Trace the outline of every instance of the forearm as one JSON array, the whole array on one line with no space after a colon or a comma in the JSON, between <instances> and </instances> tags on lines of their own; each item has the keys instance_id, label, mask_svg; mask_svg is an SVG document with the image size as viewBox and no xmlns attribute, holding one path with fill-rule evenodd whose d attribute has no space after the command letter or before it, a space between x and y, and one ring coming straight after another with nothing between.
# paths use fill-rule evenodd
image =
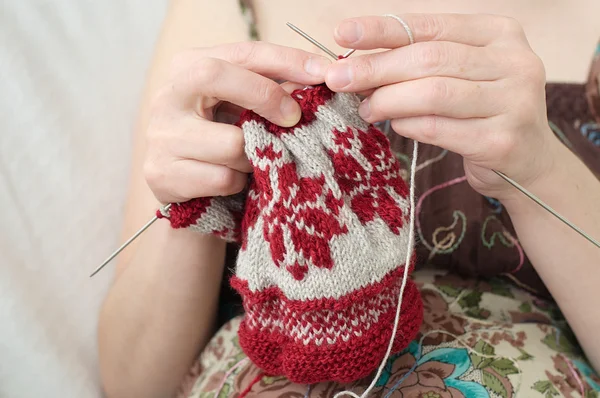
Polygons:
<instances>
[{"instance_id":1,"label":"forearm","mask_svg":"<svg viewBox=\"0 0 600 398\"><path fill-rule=\"evenodd\" d=\"M519 193L505 203L522 245L529 258L560 307L592 364L596 369L600 369L600 340L597 335L600 325L600 311L596 308L600 300L600 250L528 198ZM560 146L555 157L557 161L553 171L531 188L533 192L562 215L596 239L600 241L600 211L597 206L600 201L600 183L590 170L565 148Z\"/></svg>"},{"instance_id":2,"label":"forearm","mask_svg":"<svg viewBox=\"0 0 600 398\"><path fill-rule=\"evenodd\" d=\"M138 250L127 267L117 279L106 300L101 312L99 330L100 365L105 387L110 398L138 396L163 398L171 396L198 354L208 341L214 330L214 322L223 269L224 243L212 237L204 236L188 230L172 230L166 221L160 221L141 238Z\"/></svg>"},{"instance_id":3,"label":"forearm","mask_svg":"<svg viewBox=\"0 0 600 398\"><path fill-rule=\"evenodd\" d=\"M187 371L193 360L211 336L223 270L225 244L213 237L202 236L190 231L172 230L165 219L157 222L120 254L116 261L116 278L103 306L99 321L99 353L103 384L110 397L164 397L173 390ZM158 90L168 82L169 68L175 55L190 48L209 46L221 43L247 40L247 30L236 0L228 0L216 3L205 0L178 0L171 3L156 45L154 57L149 70L134 133L130 174L130 183L123 223L122 242L128 238L153 216L160 205L145 181L143 166L146 155L146 134L151 114L151 103Z\"/></svg>"}]
</instances>

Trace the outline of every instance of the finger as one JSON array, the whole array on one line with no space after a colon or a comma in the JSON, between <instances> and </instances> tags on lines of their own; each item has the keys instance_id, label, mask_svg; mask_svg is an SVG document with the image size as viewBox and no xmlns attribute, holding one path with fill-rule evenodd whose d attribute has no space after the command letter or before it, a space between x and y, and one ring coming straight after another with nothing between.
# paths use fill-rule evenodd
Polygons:
<instances>
[{"instance_id":1,"label":"finger","mask_svg":"<svg viewBox=\"0 0 600 398\"><path fill-rule=\"evenodd\" d=\"M293 91L302 89L308 86L303 84L292 82L285 82L281 84L281 86L287 93L291 94Z\"/></svg>"},{"instance_id":2,"label":"finger","mask_svg":"<svg viewBox=\"0 0 600 398\"><path fill-rule=\"evenodd\" d=\"M398 16L404 20L411 29L416 43L430 41L448 41L475 46L485 46L508 37L523 37L523 31L518 22L513 19L507 17L483 14L399 14ZM392 17L384 16L366 16L343 20L337 27L334 34L335 41L343 47L366 50L380 48L396 48L410 44L407 33L401 23Z\"/></svg>"},{"instance_id":3,"label":"finger","mask_svg":"<svg viewBox=\"0 0 600 398\"><path fill-rule=\"evenodd\" d=\"M285 127L292 126L300 120L300 108L296 101L278 84L270 79L228 62L215 58L204 58L197 62L194 68L175 77L170 90L166 95L174 105L182 109L193 109L203 118L212 119L212 108L222 100L244 108L252 110L274 123Z\"/></svg>"},{"instance_id":4,"label":"finger","mask_svg":"<svg viewBox=\"0 0 600 398\"><path fill-rule=\"evenodd\" d=\"M450 42L427 42L399 48L374 54L363 55L338 61L329 67L326 76L326 83L332 90L339 91L354 92L399 82L433 76L451 77L479 81L488 81L502 78L505 74L507 60L502 57L502 52Z\"/></svg>"},{"instance_id":5,"label":"finger","mask_svg":"<svg viewBox=\"0 0 600 398\"><path fill-rule=\"evenodd\" d=\"M218 122L231 124L235 124L239 119L244 108L238 106L227 102L221 102L216 110L214 120ZM289 82L281 83L281 87L289 94L296 90L304 88L308 86L303 84L297 83Z\"/></svg>"},{"instance_id":6,"label":"finger","mask_svg":"<svg viewBox=\"0 0 600 398\"><path fill-rule=\"evenodd\" d=\"M502 111L502 103L499 99L505 94L491 82L473 82L465 80L451 78L431 77L385 86L378 89L369 97L362 102L359 108L359 114L366 121L371 123L390 119L419 116L434 115L463 119L468 118L479 118L495 116Z\"/></svg>"},{"instance_id":7,"label":"finger","mask_svg":"<svg viewBox=\"0 0 600 398\"><path fill-rule=\"evenodd\" d=\"M486 135L486 121L483 119L459 119L449 118L441 116L430 115L424 116L393 119L391 125L394 131L400 135L417 141L423 143L437 146L471 159L477 158L477 155L485 152L485 142L489 139Z\"/></svg>"},{"instance_id":8,"label":"finger","mask_svg":"<svg viewBox=\"0 0 600 398\"><path fill-rule=\"evenodd\" d=\"M238 126L196 119L189 117L182 124L175 136L169 140L170 152L174 154L178 157L226 166L235 170L246 173L252 172L252 168L245 154L244 138L242 130Z\"/></svg>"},{"instance_id":9,"label":"finger","mask_svg":"<svg viewBox=\"0 0 600 398\"><path fill-rule=\"evenodd\" d=\"M237 193L244 189L247 181L247 174L223 166L212 164L199 162L194 160L184 159L172 163L168 171L162 174L160 178L151 180L155 186L160 186L161 190L154 190L158 200L162 203L177 203L186 201L193 198L212 196L225 196Z\"/></svg>"},{"instance_id":10,"label":"finger","mask_svg":"<svg viewBox=\"0 0 600 398\"><path fill-rule=\"evenodd\" d=\"M195 49L182 54L178 62L185 69L203 58L218 58L275 80L292 81L303 84L317 84L322 83L327 66L332 62L323 56L294 48L262 42L250 42L226 44L210 48Z\"/></svg>"}]
</instances>

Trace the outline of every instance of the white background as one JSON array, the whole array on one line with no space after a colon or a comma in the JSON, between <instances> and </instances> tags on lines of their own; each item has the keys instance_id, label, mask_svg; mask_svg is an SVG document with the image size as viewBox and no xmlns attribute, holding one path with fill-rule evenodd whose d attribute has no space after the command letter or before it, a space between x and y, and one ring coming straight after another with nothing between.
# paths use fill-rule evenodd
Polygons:
<instances>
[{"instance_id":1,"label":"white background","mask_svg":"<svg viewBox=\"0 0 600 398\"><path fill-rule=\"evenodd\" d=\"M166 7L166 0L84 1L0 0L0 374L0 398L39 397L84 398L100 396L96 360L96 328L97 312L113 273L112 265L90 280L87 275L117 246L123 199L127 182L131 133L144 76Z\"/></svg>"}]
</instances>

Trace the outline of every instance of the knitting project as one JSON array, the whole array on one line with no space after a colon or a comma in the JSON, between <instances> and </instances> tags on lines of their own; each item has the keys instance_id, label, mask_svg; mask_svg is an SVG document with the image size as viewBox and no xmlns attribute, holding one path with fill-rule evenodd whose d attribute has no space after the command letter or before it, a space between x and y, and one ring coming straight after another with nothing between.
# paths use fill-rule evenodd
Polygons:
<instances>
[{"instance_id":1,"label":"knitting project","mask_svg":"<svg viewBox=\"0 0 600 398\"><path fill-rule=\"evenodd\" d=\"M234 275L229 283L242 295L245 315L238 332L239 342L246 355L269 376L284 375L294 382L311 384L323 381L350 382L370 375L383 359L392 335L397 302L405 266L412 272L415 263L404 264L407 255L409 206L407 185L400 175L400 164L391 152L389 141L381 131L363 121L358 115L359 98L353 94L333 92L323 85L293 91L292 96L301 106L302 118L293 128L282 128L249 111L243 113L238 123L244 132L246 154L254 168L247 189L240 194L228 197L199 198L173 206L168 212L158 213L159 217L168 217L173 228L188 228L217 235L228 241L241 243ZM409 278L404 293L400 318L392 353L400 352L414 339L422 323L423 305L416 285Z\"/></svg>"}]
</instances>

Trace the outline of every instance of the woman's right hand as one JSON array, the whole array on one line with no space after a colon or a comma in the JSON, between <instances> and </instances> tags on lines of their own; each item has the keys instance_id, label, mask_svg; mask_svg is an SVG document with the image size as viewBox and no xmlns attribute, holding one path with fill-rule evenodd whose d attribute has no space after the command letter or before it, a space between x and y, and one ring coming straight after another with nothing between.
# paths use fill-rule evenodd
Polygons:
<instances>
[{"instance_id":1,"label":"woman's right hand","mask_svg":"<svg viewBox=\"0 0 600 398\"><path fill-rule=\"evenodd\" d=\"M244 138L241 129L233 125L215 121L216 108L240 109L250 109L274 123L284 127L294 126L300 119L300 108L285 89L272 79L284 80L309 85L322 83L330 61L324 57L300 50L261 42L245 42L191 50L177 56L171 65L170 80L159 92L153 102L147 134L147 148L144 169L146 180L156 197L161 203L182 202L198 197L231 195L244 189L251 167L244 153Z\"/></svg>"}]
</instances>

